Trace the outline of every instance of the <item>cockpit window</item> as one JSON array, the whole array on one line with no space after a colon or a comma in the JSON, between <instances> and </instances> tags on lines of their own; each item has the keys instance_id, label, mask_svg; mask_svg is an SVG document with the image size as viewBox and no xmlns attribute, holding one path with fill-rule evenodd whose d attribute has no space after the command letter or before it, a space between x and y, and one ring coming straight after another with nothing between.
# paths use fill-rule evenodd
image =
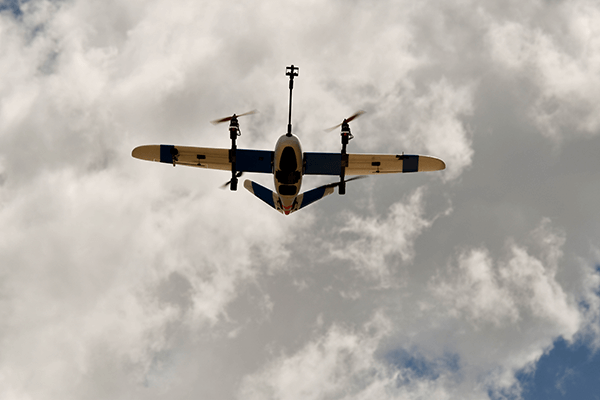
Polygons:
<instances>
[{"instance_id":1,"label":"cockpit window","mask_svg":"<svg viewBox=\"0 0 600 400\"><path fill-rule=\"evenodd\" d=\"M286 184L293 184L297 183L301 175L299 171L296 171L297 167L297 163L295 151L292 146L288 146L283 149L279 163L279 169L276 173L276 179L280 182Z\"/></svg>"},{"instance_id":2,"label":"cockpit window","mask_svg":"<svg viewBox=\"0 0 600 400\"><path fill-rule=\"evenodd\" d=\"M279 169L285 172L291 172L297 170L297 162L295 153L292 147L289 146L284 148L280 160Z\"/></svg>"}]
</instances>

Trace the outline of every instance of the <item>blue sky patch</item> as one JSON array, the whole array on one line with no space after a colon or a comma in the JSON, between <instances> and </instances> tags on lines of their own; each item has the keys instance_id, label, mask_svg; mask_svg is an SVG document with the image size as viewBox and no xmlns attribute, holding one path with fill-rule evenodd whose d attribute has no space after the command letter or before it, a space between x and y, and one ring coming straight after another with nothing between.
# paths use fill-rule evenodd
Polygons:
<instances>
[{"instance_id":1,"label":"blue sky patch","mask_svg":"<svg viewBox=\"0 0 600 400\"><path fill-rule=\"evenodd\" d=\"M15 17L19 17L23 14L21 10L20 5L23 1L15 0L0 0L0 12L3 12L7 10L11 12Z\"/></svg>"},{"instance_id":2,"label":"blue sky patch","mask_svg":"<svg viewBox=\"0 0 600 400\"><path fill-rule=\"evenodd\" d=\"M459 368L459 356L455 354L447 354L442 359L430 360L417 353L412 353L404 349L397 349L386 354L384 358L389 363L400 369L408 369L413 372L415 377L433 380L437 379L440 375L440 371L457 371Z\"/></svg>"},{"instance_id":3,"label":"blue sky patch","mask_svg":"<svg viewBox=\"0 0 600 400\"><path fill-rule=\"evenodd\" d=\"M578 399L600 399L600 352L595 353L586 345L580 342L571 346L561 338L554 343L554 347L549 353L542 356L537 365L534 373L516 375L523 388L522 399L527 400Z\"/></svg>"}]
</instances>

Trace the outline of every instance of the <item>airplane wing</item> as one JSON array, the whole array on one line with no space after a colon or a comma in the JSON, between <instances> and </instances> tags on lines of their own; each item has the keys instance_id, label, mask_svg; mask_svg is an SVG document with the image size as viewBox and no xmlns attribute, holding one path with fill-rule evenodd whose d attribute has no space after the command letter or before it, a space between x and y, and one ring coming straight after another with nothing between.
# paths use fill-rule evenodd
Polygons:
<instances>
[{"instance_id":1,"label":"airplane wing","mask_svg":"<svg viewBox=\"0 0 600 400\"><path fill-rule=\"evenodd\" d=\"M443 160L430 156L401 154L403 155L377 154L348 154L348 161L345 171L345 175L364 175L390 173L402 173L443 170L446 166ZM305 161L305 174L324 175L341 175L342 155L339 153L304 153Z\"/></svg>"},{"instance_id":2,"label":"airplane wing","mask_svg":"<svg viewBox=\"0 0 600 400\"><path fill-rule=\"evenodd\" d=\"M132 152L132 156L139 159L167 163L174 165L183 165L196 167L231 171L231 163L229 160L229 155L230 149L192 147L184 146L166 145L163 144L159 145L147 145L136 147ZM272 169L273 151L241 149L236 149L236 171L247 172L272 173Z\"/></svg>"}]
</instances>

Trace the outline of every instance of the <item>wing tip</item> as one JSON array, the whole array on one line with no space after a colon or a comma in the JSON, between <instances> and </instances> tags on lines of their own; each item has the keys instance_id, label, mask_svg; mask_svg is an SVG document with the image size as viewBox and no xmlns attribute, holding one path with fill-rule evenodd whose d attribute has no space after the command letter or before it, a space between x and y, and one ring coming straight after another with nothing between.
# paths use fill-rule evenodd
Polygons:
<instances>
[{"instance_id":1,"label":"wing tip","mask_svg":"<svg viewBox=\"0 0 600 400\"><path fill-rule=\"evenodd\" d=\"M419 162L424 164L422 170L420 165L419 169L421 171L440 171L446 169L446 163L441 159L437 157L433 156L418 156L423 160Z\"/></svg>"},{"instance_id":2,"label":"wing tip","mask_svg":"<svg viewBox=\"0 0 600 400\"><path fill-rule=\"evenodd\" d=\"M143 145L134 148L131 153L132 157L143 160L149 160L151 161L160 160L160 147L157 145Z\"/></svg>"},{"instance_id":3,"label":"wing tip","mask_svg":"<svg viewBox=\"0 0 600 400\"><path fill-rule=\"evenodd\" d=\"M144 146L139 146L137 147L136 147L132 150L131 155L133 158L142 159L143 159L142 153L143 155L144 151L143 147L146 147Z\"/></svg>"},{"instance_id":4,"label":"wing tip","mask_svg":"<svg viewBox=\"0 0 600 400\"><path fill-rule=\"evenodd\" d=\"M445 170L446 168L446 164L443 160L439 159L438 158L439 162L439 164L442 166L438 169L441 170Z\"/></svg>"},{"instance_id":5,"label":"wing tip","mask_svg":"<svg viewBox=\"0 0 600 400\"><path fill-rule=\"evenodd\" d=\"M248 179L246 179L243 184L244 188L250 192L250 193L254 194L253 186L252 185L252 181Z\"/></svg>"}]
</instances>

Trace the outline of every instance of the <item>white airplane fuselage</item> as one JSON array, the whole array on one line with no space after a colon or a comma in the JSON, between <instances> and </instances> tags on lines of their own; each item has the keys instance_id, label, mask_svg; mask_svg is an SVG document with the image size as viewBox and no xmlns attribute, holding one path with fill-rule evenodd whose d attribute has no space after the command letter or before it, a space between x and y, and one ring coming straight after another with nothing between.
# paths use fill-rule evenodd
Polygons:
<instances>
[{"instance_id":1,"label":"white airplane fuselage","mask_svg":"<svg viewBox=\"0 0 600 400\"><path fill-rule=\"evenodd\" d=\"M275 146L273 168L275 189L279 198L280 206L286 215L293 211L296 206L297 208L296 198L300 192L303 170L303 154L300 141L294 134L282 135L278 140Z\"/></svg>"}]
</instances>

